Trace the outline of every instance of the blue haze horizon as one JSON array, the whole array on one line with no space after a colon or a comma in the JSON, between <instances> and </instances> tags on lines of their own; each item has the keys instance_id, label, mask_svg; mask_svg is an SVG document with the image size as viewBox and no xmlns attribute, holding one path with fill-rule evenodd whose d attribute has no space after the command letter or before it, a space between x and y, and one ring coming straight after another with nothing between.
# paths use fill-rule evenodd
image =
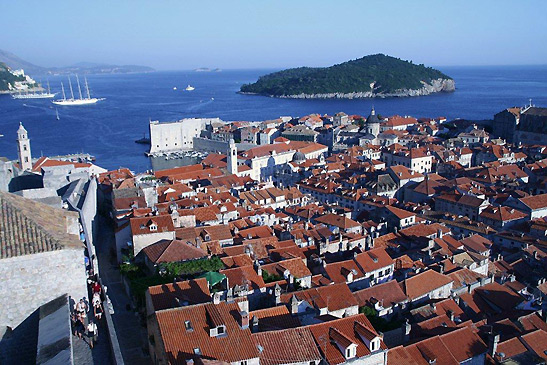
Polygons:
<instances>
[{"instance_id":1,"label":"blue haze horizon","mask_svg":"<svg viewBox=\"0 0 547 365\"><path fill-rule=\"evenodd\" d=\"M171 121L193 117L218 117L226 121L261 121L285 116L300 117L311 113L332 114L342 111L351 114L368 115L372 106L382 115L410 115L416 117L431 117L446 116L449 120L457 118L476 120L492 119L494 114L508 107L526 105L530 97L537 106L547 106L547 66L441 67L441 71L454 78L457 89L454 93L442 93L422 97L348 100L343 99L307 100L282 99L236 93L242 84L253 82L260 76L276 70L271 69L235 70L219 72L158 72L142 74L110 75L88 75L92 96L107 98L94 105L75 107L55 107L49 100L13 100L7 95L0 95L0 135L0 156L17 159L16 131L22 121L31 139L31 149L34 157L86 152L96 156L98 165L110 169L126 167L139 172L150 168L150 160L143 155L148 146L133 143L147 133L149 120ZM66 77L54 76L49 79L53 91L60 92L60 81L66 82ZM183 90L189 84L197 88L190 93ZM55 118L55 108L61 116L59 122Z\"/></svg>"},{"instance_id":2,"label":"blue haze horizon","mask_svg":"<svg viewBox=\"0 0 547 365\"><path fill-rule=\"evenodd\" d=\"M64 66L82 62L146 65L159 70L192 69L200 67L251 68L259 65L265 68L283 68L303 66L326 66L379 52L426 65L454 65L541 64L547 63L547 37L544 18L547 11L547 1L532 0L516 3L511 0L487 0L472 2L425 0L415 1L393 0L355 0L333 1L326 0L274 1L236 0L228 2L216 1L156 1L134 0L130 2L98 0L91 2L26 0L6 3L2 8L4 32L0 33L0 47L28 61L46 67Z\"/></svg>"}]
</instances>

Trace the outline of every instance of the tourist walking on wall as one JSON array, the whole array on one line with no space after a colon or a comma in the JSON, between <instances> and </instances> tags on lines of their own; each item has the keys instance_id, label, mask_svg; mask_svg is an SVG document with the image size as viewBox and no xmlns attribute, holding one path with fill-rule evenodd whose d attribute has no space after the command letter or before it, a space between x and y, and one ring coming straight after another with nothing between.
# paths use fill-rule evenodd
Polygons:
<instances>
[{"instance_id":1,"label":"tourist walking on wall","mask_svg":"<svg viewBox=\"0 0 547 365\"><path fill-rule=\"evenodd\" d=\"M91 321L89 321L89 323L87 327L87 332L89 340L89 344L91 348L93 348L95 343L96 343L98 335L98 328L95 322Z\"/></svg>"}]
</instances>

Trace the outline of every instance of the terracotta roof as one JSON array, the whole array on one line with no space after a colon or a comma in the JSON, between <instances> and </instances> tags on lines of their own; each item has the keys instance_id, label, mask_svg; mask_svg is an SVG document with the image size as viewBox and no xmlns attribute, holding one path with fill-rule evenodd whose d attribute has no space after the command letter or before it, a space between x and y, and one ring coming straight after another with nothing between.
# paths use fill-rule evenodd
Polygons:
<instances>
[{"instance_id":1,"label":"terracotta roof","mask_svg":"<svg viewBox=\"0 0 547 365\"><path fill-rule=\"evenodd\" d=\"M392 171L394 176L399 180L415 179L420 178L424 178L424 175L420 173L414 171L404 166L400 165L395 165L388 168Z\"/></svg>"},{"instance_id":2,"label":"terracotta roof","mask_svg":"<svg viewBox=\"0 0 547 365\"><path fill-rule=\"evenodd\" d=\"M398 303L406 302L408 299L395 279L384 283L380 284L364 289L353 292L354 297L356 298L360 306L370 306L379 301L385 309Z\"/></svg>"},{"instance_id":3,"label":"terracotta roof","mask_svg":"<svg viewBox=\"0 0 547 365\"><path fill-rule=\"evenodd\" d=\"M335 311L359 305L357 301L353 296L348 286L344 283L318 287L284 294L280 296L283 303L289 303L294 294L298 300L307 302L317 309L326 308L330 311Z\"/></svg>"},{"instance_id":4,"label":"terracotta roof","mask_svg":"<svg viewBox=\"0 0 547 365\"><path fill-rule=\"evenodd\" d=\"M232 289L235 285L242 286L247 286L249 290L256 290L265 287L264 281L262 277L258 275L252 266L246 266L242 267L238 267L230 269L220 270L219 272L227 276L229 285Z\"/></svg>"},{"instance_id":5,"label":"terracotta roof","mask_svg":"<svg viewBox=\"0 0 547 365\"><path fill-rule=\"evenodd\" d=\"M163 284L149 287L148 291L150 295L153 310L158 311L166 309L179 307L185 303L192 304L206 303L211 301L211 296L206 278L199 278L197 279L184 281L180 281L173 283Z\"/></svg>"},{"instance_id":6,"label":"terracotta roof","mask_svg":"<svg viewBox=\"0 0 547 365\"><path fill-rule=\"evenodd\" d=\"M0 259L58 250L65 249L83 249L83 244L79 239L77 231L69 233L72 224L76 227L79 216L74 212L53 208L47 205L13 194L0 191Z\"/></svg>"},{"instance_id":7,"label":"terracotta roof","mask_svg":"<svg viewBox=\"0 0 547 365\"><path fill-rule=\"evenodd\" d=\"M241 329L236 318L240 311L238 302L229 303L221 302L217 305L210 303L155 312L161 337L161 342L164 346L167 357L167 362L171 364L186 364L187 360L191 359L195 361L201 358L225 361L230 363L259 357L259 352L251 338L251 329ZM212 321L211 315L214 311L215 322L219 321L226 326L225 334L215 337L211 337L209 331ZM185 321L189 321L192 330L186 330Z\"/></svg>"},{"instance_id":8,"label":"terracotta roof","mask_svg":"<svg viewBox=\"0 0 547 365\"><path fill-rule=\"evenodd\" d=\"M175 175L182 174L190 172L194 172L203 170L204 168L202 164L193 164L195 165L190 165L186 166L173 168L171 169L161 170L155 171L155 174L156 178L160 178Z\"/></svg>"},{"instance_id":9,"label":"terracotta roof","mask_svg":"<svg viewBox=\"0 0 547 365\"><path fill-rule=\"evenodd\" d=\"M356 356L360 358L369 356L371 353L369 349L362 339L360 335L356 330L356 327L363 326L375 335L376 332L364 314L357 315L313 325L308 327L310 330L321 353L328 364L335 364L346 363L345 357L337 345L333 340L333 336L347 343L353 343L357 345L356 350ZM381 349L386 350L387 348L381 340L380 343Z\"/></svg>"},{"instance_id":10,"label":"terracotta roof","mask_svg":"<svg viewBox=\"0 0 547 365\"><path fill-rule=\"evenodd\" d=\"M222 261L227 268L239 267L244 266L251 266L253 265L253 261L248 254L240 254L238 255L230 256L221 258Z\"/></svg>"},{"instance_id":11,"label":"terracotta roof","mask_svg":"<svg viewBox=\"0 0 547 365\"><path fill-rule=\"evenodd\" d=\"M271 365L294 363L309 363L314 361L318 364L321 360L321 356L310 331L307 327L296 328L252 334L252 339L260 352L260 364Z\"/></svg>"},{"instance_id":12,"label":"terracotta roof","mask_svg":"<svg viewBox=\"0 0 547 365\"><path fill-rule=\"evenodd\" d=\"M528 215L518 210L511 208L503 206L499 207L489 206L480 213L480 217L493 220L500 222L506 222L518 219L522 219L527 217Z\"/></svg>"},{"instance_id":13,"label":"terracotta roof","mask_svg":"<svg viewBox=\"0 0 547 365\"><path fill-rule=\"evenodd\" d=\"M539 195L531 196L518 199L522 202L522 203L530 208L530 209L535 210L542 209L547 207L547 194L541 194Z\"/></svg>"},{"instance_id":14,"label":"terracotta roof","mask_svg":"<svg viewBox=\"0 0 547 365\"><path fill-rule=\"evenodd\" d=\"M160 215L156 216L134 218L130 218L131 231L133 235L137 235L175 231L172 219L170 215ZM157 229L152 231L150 227L155 225Z\"/></svg>"},{"instance_id":15,"label":"terracotta roof","mask_svg":"<svg viewBox=\"0 0 547 365\"><path fill-rule=\"evenodd\" d=\"M404 219L416 216L416 214L396 207L390 206L386 206L385 208L399 219Z\"/></svg>"},{"instance_id":16,"label":"terracotta roof","mask_svg":"<svg viewBox=\"0 0 547 365\"><path fill-rule=\"evenodd\" d=\"M453 282L448 276L439 273L435 271L430 269L405 280L403 285L406 295L412 300L419 298L434 290L444 286Z\"/></svg>"},{"instance_id":17,"label":"terracotta roof","mask_svg":"<svg viewBox=\"0 0 547 365\"><path fill-rule=\"evenodd\" d=\"M376 248L357 254L354 259L362 270L365 272L371 272L376 270L381 269L394 264L394 261L389 255L384 248Z\"/></svg>"},{"instance_id":18,"label":"terracotta roof","mask_svg":"<svg viewBox=\"0 0 547 365\"><path fill-rule=\"evenodd\" d=\"M540 357L547 360L547 332L542 330L537 330L537 331L527 334L521 337L532 350Z\"/></svg>"},{"instance_id":19,"label":"terracotta roof","mask_svg":"<svg viewBox=\"0 0 547 365\"><path fill-rule=\"evenodd\" d=\"M278 306L252 311L249 314L249 319L252 321L255 316L258 320L259 326L259 331L267 331L300 327L301 324L297 317L292 316L285 305L278 305Z\"/></svg>"},{"instance_id":20,"label":"terracotta roof","mask_svg":"<svg viewBox=\"0 0 547 365\"><path fill-rule=\"evenodd\" d=\"M207 253L200 248L190 245L183 241L177 240L162 240L152 244L143 248L141 252L145 254L151 262L155 264L169 262L178 262L192 260L207 257Z\"/></svg>"},{"instance_id":21,"label":"terracotta roof","mask_svg":"<svg viewBox=\"0 0 547 365\"><path fill-rule=\"evenodd\" d=\"M487 351L487 347L480 337L472 331L469 327L465 327L440 336L443 342L457 360L462 363L471 358L485 353Z\"/></svg>"},{"instance_id":22,"label":"terracotta roof","mask_svg":"<svg viewBox=\"0 0 547 365\"><path fill-rule=\"evenodd\" d=\"M289 259L266 265L262 265L262 270L264 270L271 274L277 274L283 277L283 274L287 269L291 275L298 279L300 279L312 275L306 265L301 258L295 258L293 259Z\"/></svg>"},{"instance_id":23,"label":"terracotta roof","mask_svg":"<svg viewBox=\"0 0 547 365\"><path fill-rule=\"evenodd\" d=\"M516 337L515 337L500 343L499 342L496 352L505 354L504 359L510 358L523 353L527 352L528 350L524 344Z\"/></svg>"},{"instance_id":24,"label":"terracotta roof","mask_svg":"<svg viewBox=\"0 0 547 365\"><path fill-rule=\"evenodd\" d=\"M359 223L347 217L334 214L327 214L316 218L316 221L322 223L329 225L338 227L343 229L347 229L357 227L361 225Z\"/></svg>"},{"instance_id":25,"label":"terracotta roof","mask_svg":"<svg viewBox=\"0 0 547 365\"><path fill-rule=\"evenodd\" d=\"M524 298L514 292L510 289L505 287L497 282L493 282L483 286L475 289L474 292L479 296L485 301L494 305L502 310L511 310L515 308L518 304L525 300Z\"/></svg>"},{"instance_id":26,"label":"terracotta roof","mask_svg":"<svg viewBox=\"0 0 547 365\"><path fill-rule=\"evenodd\" d=\"M346 283L348 275L351 272L353 275L353 281L364 277L364 273L357 263L352 259L347 260L325 264L324 268L325 272L329 279L336 283Z\"/></svg>"}]
</instances>

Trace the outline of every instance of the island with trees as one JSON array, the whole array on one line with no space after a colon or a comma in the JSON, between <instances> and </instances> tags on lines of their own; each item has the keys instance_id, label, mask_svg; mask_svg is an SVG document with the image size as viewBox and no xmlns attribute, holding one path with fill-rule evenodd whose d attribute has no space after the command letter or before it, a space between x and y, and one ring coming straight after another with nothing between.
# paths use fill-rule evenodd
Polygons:
<instances>
[{"instance_id":1,"label":"island with trees","mask_svg":"<svg viewBox=\"0 0 547 365\"><path fill-rule=\"evenodd\" d=\"M429 67L382 54L375 54L328 67L315 68L309 67L302 67L289 69L262 76L255 83L242 85L240 92L246 94L255 94L285 98L358 98L420 96L440 92L451 92L455 90L455 83L453 79L440 71Z\"/></svg>"}]
</instances>

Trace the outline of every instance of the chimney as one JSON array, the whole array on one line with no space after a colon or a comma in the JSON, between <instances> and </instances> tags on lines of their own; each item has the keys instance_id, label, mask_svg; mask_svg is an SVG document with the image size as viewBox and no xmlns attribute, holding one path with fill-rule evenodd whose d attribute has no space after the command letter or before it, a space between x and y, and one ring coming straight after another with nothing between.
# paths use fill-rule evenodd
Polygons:
<instances>
[{"instance_id":1,"label":"chimney","mask_svg":"<svg viewBox=\"0 0 547 365\"><path fill-rule=\"evenodd\" d=\"M252 320L251 325L251 332L254 333L258 332L259 330L259 320L257 316L255 315Z\"/></svg>"},{"instance_id":2,"label":"chimney","mask_svg":"<svg viewBox=\"0 0 547 365\"><path fill-rule=\"evenodd\" d=\"M437 236L438 238L442 238L443 236L443 232L441 228L440 227L437 231Z\"/></svg>"},{"instance_id":3,"label":"chimney","mask_svg":"<svg viewBox=\"0 0 547 365\"><path fill-rule=\"evenodd\" d=\"M447 316L449 317L451 321L454 321L455 320L455 316L453 311L452 310L448 310L447 312Z\"/></svg>"},{"instance_id":4,"label":"chimney","mask_svg":"<svg viewBox=\"0 0 547 365\"><path fill-rule=\"evenodd\" d=\"M220 294L219 292L215 292L213 295L213 303L215 304L219 304L220 302Z\"/></svg>"},{"instance_id":5,"label":"chimney","mask_svg":"<svg viewBox=\"0 0 547 365\"><path fill-rule=\"evenodd\" d=\"M254 263L254 267L257 273L257 275L262 276L262 271L261 266L258 260L255 260Z\"/></svg>"},{"instance_id":6,"label":"chimney","mask_svg":"<svg viewBox=\"0 0 547 365\"><path fill-rule=\"evenodd\" d=\"M298 312L298 301L295 295L293 293L293 297L292 295L290 303L291 307L291 314L297 314Z\"/></svg>"},{"instance_id":7,"label":"chimney","mask_svg":"<svg viewBox=\"0 0 547 365\"><path fill-rule=\"evenodd\" d=\"M239 316L238 318L241 329L245 329L249 328L249 315L247 311L241 311L239 312Z\"/></svg>"},{"instance_id":8,"label":"chimney","mask_svg":"<svg viewBox=\"0 0 547 365\"><path fill-rule=\"evenodd\" d=\"M490 356L494 357L497 351L497 348L500 338L499 334L497 334L491 333L489 336L489 352Z\"/></svg>"}]
</instances>

